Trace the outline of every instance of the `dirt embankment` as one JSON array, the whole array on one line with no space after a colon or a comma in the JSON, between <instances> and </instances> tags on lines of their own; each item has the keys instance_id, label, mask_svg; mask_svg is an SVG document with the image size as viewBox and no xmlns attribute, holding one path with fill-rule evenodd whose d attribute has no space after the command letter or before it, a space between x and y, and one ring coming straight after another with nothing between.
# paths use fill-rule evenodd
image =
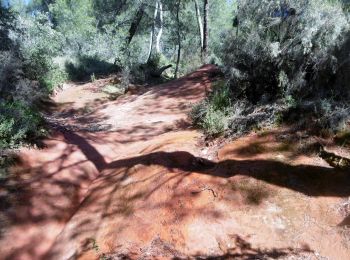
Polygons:
<instances>
[{"instance_id":1,"label":"dirt embankment","mask_svg":"<svg viewBox=\"0 0 350 260\"><path fill-rule=\"evenodd\" d=\"M350 182L349 173L331 168L324 162L311 154L307 155L298 148L299 140L296 134L283 129L248 136L235 141L214 152L212 147L199 146L200 133L190 128L187 117L191 104L203 99L210 86L215 70L213 66L207 66L181 79L150 88L142 93L125 96L109 102L95 83L71 87L58 94L55 99L59 107L52 115L54 134L45 141L46 148L39 150L22 150L21 163L12 170L13 177L6 182L1 189L1 222L0 258L9 259L186 259L190 258L217 259L327 259L347 259L350 254L349 246L350 234L347 228L350 209Z\"/></svg>"}]
</instances>

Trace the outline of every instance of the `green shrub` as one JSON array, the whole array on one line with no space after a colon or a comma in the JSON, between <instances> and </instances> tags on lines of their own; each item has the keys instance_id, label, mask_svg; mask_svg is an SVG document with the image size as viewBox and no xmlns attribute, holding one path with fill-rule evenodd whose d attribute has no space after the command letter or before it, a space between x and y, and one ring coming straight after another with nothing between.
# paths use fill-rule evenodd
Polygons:
<instances>
[{"instance_id":1,"label":"green shrub","mask_svg":"<svg viewBox=\"0 0 350 260\"><path fill-rule=\"evenodd\" d=\"M231 94L229 86L223 81L219 81L213 84L213 93L209 96L210 104L213 106L214 110L220 110L222 111L231 106Z\"/></svg>"},{"instance_id":2,"label":"green shrub","mask_svg":"<svg viewBox=\"0 0 350 260\"><path fill-rule=\"evenodd\" d=\"M192 109L190 113L190 117L194 125L202 129L207 136L215 137L220 135L224 133L227 128L228 124L228 119L231 113L231 109L230 90L225 82L219 81L213 85L213 91L206 100L195 105Z\"/></svg>"},{"instance_id":3,"label":"green shrub","mask_svg":"<svg viewBox=\"0 0 350 260\"><path fill-rule=\"evenodd\" d=\"M43 127L43 122L39 114L27 106L19 102L15 102L11 103L0 103L0 149L8 149L15 148L21 145L25 142L32 141L36 138L44 135L45 132Z\"/></svg>"},{"instance_id":4,"label":"green shrub","mask_svg":"<svg viewBox=\"0 0 350 260\"><path fill-rule=\"evenodd\" d=\"M228 72L231 76L231 87L238 98L245 98L254 103L259 102L264 94L268 94L271 101L287 96L291 96L296 99L319 95L328 95L330 90L329 86L335 84L335 77L340 68L344 58L337 55L338 50L346 47L346 38L350 28L347 15L343 12L341 4L337 1L312 0L308 1L286 1L284 6L278 0L271 1L267 0L259 1L239 0L237 16L239 20L238 35L234 32L229 35L223 51L223 60ZM281 18L280 13L293 7L296 14Z\"/></svg>"},{"instance_id":5,"label":"green shrub","mask_svg":"<svg viewBox=\"0 0 350 260\"><path fill-rule=\"evenodd\" d=\"M288 121L290 123L298 122L300 126L311 126L312 123L321 127L333 130L343 129L350 116L349 111L350 107L349 73L350 27L348 14L344 13L342 4L338 0L330 1L317 0L303 1L290 1L265 0L259 1L237 0L238 8L235 15L238 21L236 29L226 35L226 41L221 52L225 71L230 81L232 103L243 101L248 103L239 121L235 120L228 125L236 130L241 131L236 125L245 118L250 120L248 126L275 122L280 123Z\"/></svg>"},{"instance_id":6,"label":"green shrub","mask_svg":"<svg viewBox=\"0 0 350 260\"><path fill-rule=\"evenodd\" d=\"M189 114L189 116L191 119L193 125L197 127L200 127L201 123L206 115L208 106L207 100L205 100L194 105L191 110Z\"/></svg>"},{"instance_id":7,"label":"green shrub","mask_svg":"<svg viewBox=\"0 0 350 260\"><path fill-rule=\"evenodd\" d=\"M205 134L208 136L212 137L216 137L224 133L227 128L227 114L226 112L221 110L217 110L213 107L209 105L207 108L206 113L204 117L201 121L199 125L203 129Z\"/></svg>"},{"instance_id":8,"label":"green shrub","mask_svg":"<svg viewBox=\"0 0 350 260\"><path fill-rule=\"evenodd\" d=\"M53 66L44 76L39 79L39 81L41 85L42 86L51 93L55 88L63 83L68 80L68 74L64 71L58 68L60 67L57 66Z\"/></svg>"},{"instance_id":9,"label":"green shrub","mask_svg":"<svg viewBox=\"0 0 350 260\"><path fill-rule=\"evenodd\" d=\"M75 59L66 62L65 67L66 73L67 71L68 77L72 80L84 80L91 79L91 75L93 74L96 76L103 75L107 75L113 72L116 72L117 68L116 66L99 58L98 56L93 56L79 55Z\"/></svg>"},{"instance_id":10,"label":"green shrub","mask_svg":"<svg viewBox=\"0 0 350 260\"><path fill-rule=\"evenodd\" d=\"M51 58L40 50L35 50L34 52L30 53L25 57L24 62L24 71L27 77L31 80L38 80L49 71L52 69L53 65Z\"/></svg>"},{"instance_id":11,"label":"green shrub","mask_svg":"<svg viewBox=\"0 0 350 260\"><path fill-rule=\"evenodd\" d=\"M199 68L203 65L203 63L200 56L198 55L199 56L188 55L187 57L185 56L180 63L180 75L185 75L197 70Z\"/></svg>"}]
</instances>

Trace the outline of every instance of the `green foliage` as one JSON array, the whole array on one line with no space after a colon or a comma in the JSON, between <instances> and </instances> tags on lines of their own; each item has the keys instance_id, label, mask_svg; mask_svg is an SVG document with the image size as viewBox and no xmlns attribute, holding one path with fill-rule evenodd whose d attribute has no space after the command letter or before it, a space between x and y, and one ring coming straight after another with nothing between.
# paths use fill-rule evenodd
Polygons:
<instances>
[{"instance_id":1,"label":"green foliage","mask_svg":"<svg viewBox=\"0 0 350 260\"><path fill-rule=\"evenodd\" d=\"M212 63L223 65L230 84L222 82L216 84L206 101L194 107L191 114L194 124L203 128L208 135L218 135L229 127L238 131L258 125L264 120L274 121L283 120L296 111L304 111L301 107L310 101L315 111L309 114L317 118L318 123L333 129L343 127L348 117L350 93L348 69L349 65L350 37L349 15L346 11L349 1L328 0L284 1L287 7L295 8L296 14L284 17L278 16L283 6L279 0L265 0L259 1L239 0L235 1L218 0L209 2L209 46L208 59ZM12 10L0 6L0 101L5 103L20 102L31 108L39 99L48 95L58 85L68 79L77 80L92 80L102 75L119 72L122 79L121 87L126 90L131 81L141 82L148 79L142 68L151 53L146 69L156 69L176 62L180 43L181 49L179 76L190 72L202 65L199 26L193 1L181 1L178 18L176 1L162 0L163 10L163 23L160 15L154 17L156 1L108 0L33 0L28 7L21 1L12 1ZM15 123L10 117L3 121L3 132L11 132ZM199 13L203 17L203 5L199 5ZM234 17L238 18L233 29L232 24ZM170 79L172 69L165 71ZM159 48L154 47L158 35ZM25 115L20 112L18 118ZM132 39L128 41L133 30Z\"/></svg>"},{"instance_id":2,"label":"green foliage","mask_svg":"<svg viewBox=\"0 0 350 260\"><path fill-rule=\"evenodd\" d=\"M20 43L19 46L23 63L22 67L25 74L26 78L39 82L43 91L50 93L55 87L64 82L67 78L64 72L60 70L58 66L54 64L53 59L59 52L62 45L62 35L53 29L48 17L40 13L33 17L26 17L26 16L19 20L19 24L18 26L21 33L16 34L17 39Z\"/></svg>"},{"instance_id":3,"label":"green foliage","mask_svg":"<svg viewBox=\"0 0 350 260\"><path fill-rule=\"evenodd\" d=\"M206 100L195 105L190 112L190 116L194 125L201 128L207 136L215 137L224 133L228 126L228 119L231 110L230 91L227 85L224 82L220 81L213 85L213 92Z\"/></svg>"},{"instance_id":4,"label":"green foliage","mask_svg":"<svg viewBox=\"0 0 350 260\"><path fill-rule=\"evenodd\" d=\"M224 35L232 31L232 19L233 19L232 15L236 8L237 2L236 0L232 1L222 0L215 0L209 1L209 17L210 35L210 39L209 43L210 47L209 52L209 63L216 64L221 64L222 48L226 43Z\"/></svg>"},{"instance_id":5,"label":"green foliage","mask_svg":"<svg viewBox=\"0 0 350 260\"><path fill-rule=\"evenodd\" d=\"M348 74L349 62L348 58L350 37L350 27L348 14L344 13L342 4L338 1L324 1L320 0L302 1L284 1L285 5L280 4L280 1L257 1L237 0L238 9L235 14L238 20L237 27L226 35L226 41L221 51L221 55L226 73L229 77L233 103L243 101L249 104L243 111L250 125L264 123L264 121L281 123L286 121L293 122L301 120L309 120L308 127L312 121L320 127L335 130L342 129L349 118L349 106L350 92L347 83L349 79ZM295 14L285 15L290 8L294 8ZM236 129L237 121L229 126ZM285 16L281 17L283 12Z\"/></svg>"},{"instance_id":6,"label":"green foliage","mask_svg":"<svg viewBox=\"0 0 350 260\"><path fill-rule=\"evenodd\" d=\"M286 103L288 107L297 107L297 101L290 95L289 95L285 97L285 103Z\"/></svg>"},{"instance_id":7,"label":"green foliage","mask_svg":"<svg viewBox=\"0 0 350 260\"><path fill-rule=\"evenodd\" d=\"M202 66L203 64L200 56L194 56L189 55L182 58L182 62L180 68L181 75L182 74L188 74L196 70Z\"/></svg>"},{"instance_id":8,"label":"green foliage","mask_svg":"<svg viewBox=\"0 0 350 260\"><path fill-rule=\"evenodd\" d=\"M32 51L26 58L24 62L24 69L25 73L29 79L34 80L38 80L49 71L52 69L53 65L50 57L46 55L40 51Z\"/></svg>"},{"instance_id":9,"label":"green foliage","mask_svg":"<svg viewBox=\"0 0 350 260\"><path fill-rule=\"evenodd\" d=\"M213 91L209 98L211 104L214 109L215 110L219 110L223 111L231 106L231 92L229 86L223 81L219 81L215 83L212 85Z\"/></svg>"},{"instance_id":10,"label":"green foliage","mask_svg":"<svg viewBox=\"0 0 350 260\"><path fill-rule=\"evenodd\" d=\"M66 72L68 73L68 77L72 80L84 80L91 79L91 75L94 74L95 76L102 75L106 75L113 72L116 72L117 70L116 66L99 58L98 56L93 56L79 55L74 59L70 61L66 61L65 68Z\"/></svg>"},{"instance_id":11,"label":"green foliage","mask_svg":"<svg viewBox=\"0 0 350 260\"><path fill-rule=\"evenodd\" d=\"M252 1L242 0L238 2L239 7L237 15L239 17L240 23L238 35L230 35L223 53L225 53L224 61L227 68L231 72L232 85L238 96L245 97L249 100L256 103L264 93L268 93L273 100L287 94L295 97L306 97L320 91L327 91L328 85L333 83L331 75L336 73L338 69L335 51L343 46L344 40L344 33L349 32L349 22L342 10L341 4L336 1L330 3L326 1L314 0L307 2L301 2L286 1L288 7L292 7L296 9L297 14L282 18L275 15L280 9L279 1Z\"/></svg>"},{"instance_id":12,"label":"green foliage","mask_svg":"<svg viewBox=\"0 0 350 260\"><path fill-rule=\"evenodd\" d=\"M66 41L65 45L75 51L80 52L85 47L85 43L89 43L96 34L96 20L93 15L92 2L91 0L78 0L72 1L60 0L56 0L49 8L51 13L56 27L56 30L64 35Z\"/></svg>"},{"instance_id":13,"label":"green foliage","mask_svg":"<svg viewBox=\"0 0 350 260\"><path fill-rule=\"evenodd\" d=\"M227 120L226 116L227 116L225 112L220 110L216 110L211 106L209 105L206 110L206 112L205 116L200 123L200 127L204 130L204 133L208 136L212 137L216 137L224 133L224 132L227 128Z\"/></svg>"},{"instance_id":14,"label":"green foliage","mask_svg":"<svg viewBox=\"0 0 350 260\"><path fill-rule=\"evenodd\" d=\"M61 70L58 66L54 64L52 58L46 55L39 51L35 52L31 52L31 56L26 57L24 64L24 70L25 74L29 79L38 81L43 89L49 93L51 93L54 89L56 87L62 83L67 80L68 76L66 72Z\"/></svg>"},{"instance_id":15,"label":"green foliage","mask_svg":"<svg viewBox=\"0 0 350 260\"><path fill-rule=\"evenodd\" d=\"M19 19L15 20L13 13L11 16L6 16L1 17L0 34L6 44L5 48L0 48L0 150L15 148L25 143L32 141L36 138L44 134L42 120L39 113L33 108L33 104L42 96L42 92L48 92L40 87L29 79L39 80L47 78L53 80L54 76L49 77L48 73L52 71L50 65L50 59L46 56L52 53L52 46L44 48L45 44L42 44L42 38L47 32L39 33L40 30L47 27L39 25L39 20L31 20L27 23ZM9 14L9 10L2 10L1 6L0 11ZM38 32L39 36L34 32Z\"/></svg>"},{"instance_id":16,"label":"green foliage","mask_svg":"<svg viewBox=\"0 0 350 260\"><path fill-rule=\"evenodd\" d=\"M9 48L13 46L13 43L9 37L9 33L14 27L14 26L15 17L12 11L4 7L3 7L0 2L0 38L1 40L0 51L5 50L9 50Z\"/></svg>"},{"instance_id":17,"label":"green foliage","mask_svg":"<svg viewBox=\"0 0 350 260\"><path fill-rule=\"evenodd\" d=\"M0 103L0 149L4 149L15 148L27 141L32 140L40 136L42 136L46 133L42 127L42 120L39 114L28 107L22 103L18 102L11 103Z\"/></svg>"},{"instance_id":18,"label":"green foliage","mask_svg":"<svg viewBox=\"0 0 350 260\"><path fill-rule=\"evenodd\" d=\"M194 105L191 110L189 114L189 116L191 119L194 126L199 127L200 127L203 120L206 116L207 111L208 107L208 103L207 101L203 101Z\"/></svg>"},{"instance_id":19,"label":"green foliage","mask_svg":"<svg viewBox=\"0 0 350 260\"><path fill-rule=\"evenodd\" d=\"M40 77L39 81L42 86L50 93L58 86L65 82L67 80L68 80L68 73L62 70L56 65L54 65L49 71L45 73L43 77Z\"/></svg>"}]
</instances>

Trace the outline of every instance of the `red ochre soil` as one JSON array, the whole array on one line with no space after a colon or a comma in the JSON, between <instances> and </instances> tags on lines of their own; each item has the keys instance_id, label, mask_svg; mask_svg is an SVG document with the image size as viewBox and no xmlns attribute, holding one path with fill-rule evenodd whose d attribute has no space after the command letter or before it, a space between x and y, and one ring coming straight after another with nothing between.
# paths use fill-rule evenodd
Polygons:
<instances>
[{"instance_id":1,"label":"red ochre soil","mask_svg":"<svg viewBox=\"0 0 350 260\"><path fill-rule=\"evenodd\" d=\"M200 145L201 134L188 126L187 114L192 104L204 98L215 76L215 68L208 65L183 78L110 101L99 91L100 85L93 83L72 86L55 95L57 107L53 114L60 126L53 126L52 135L44 141L45 149L23 149L20 154L20 163L11 169L11 177L2 186L0 192L1 210L0 259L340 259L350 259L349 203L350 189L349 173L331 168L316 156L300 153L296 148L299 139L287 142L284 137L297 135L284 129L245 136L224 146L217 152L214 146L207 147ZM96 125L106 127L105 131L88 131Z\"/></svg>"}]
</instances>

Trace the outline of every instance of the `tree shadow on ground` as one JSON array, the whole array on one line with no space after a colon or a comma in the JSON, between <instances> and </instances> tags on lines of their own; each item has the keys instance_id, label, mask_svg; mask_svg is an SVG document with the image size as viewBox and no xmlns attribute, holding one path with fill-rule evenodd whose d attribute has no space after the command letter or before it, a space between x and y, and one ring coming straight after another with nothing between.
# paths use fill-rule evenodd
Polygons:
<instances>
[{"instance_id":1,"label":"tree shadow on ground","mask_svg":"<svg viewBox=\"0 0 350 260\"><path fill-rule=\"evenodd\" d=\"M236 259L240 260L257 259L278 259L282 257L294 256L295 257L301 256L301 254L312 253L313 251L307 248L300 249L286 248L279 248L265 249L257 248L253 247L250 243L238 235L233 235L232 239L235 246L232 248L226 249L227 253L222 254L218 255L202 256L200 255L192 257L195 259L215 260L213 259Z\"/></svg>"},{"instance_id":2,"label":"tree shadow on ground","mask_svg":"<svg viewBox=\"0 0 350 260\"><path fill-rule=\"evenodd\" d=\"M108 162L102 154L82 135L69 131L63 131L66 145L62 152L45 165L41 165L36 168L31 168L31 179L26 179L26 173L24 172L2 184L0 198L4 206L2 215L11 222L6 225L15 226L33 223L37 225L49 221L58 221L65 223L83 206L95 205L90 213L97 218L99 213L102 219L116 215L123 216L128 219L134 210L133 201L141 198L148 199L153 193L172 182L176 188L190 173L196 173L223 178L230 178L237 175L250 177L274 185L302 193L308 196L328 196L341 197L350 196L350 179L348 171L309 165L290 165L286 163L270 160L227 160L216 162L197 157L188 152L183 151L171 152L153 152L143 155ZM134 169L140 166L161 166L165 169L139 181L142 182L151 181L155 184L144 191L139 191L129 195L124 204L119 204L115 210L110 210L110 206L115 199L114 195L121 187L125 187L124 181L136 174ZM87 233L95 233L98 227L91 223L92 220L87 217L80 220L81 230ZM100 184L92 187L86 195L81 193L82 183L88 184L97 179ZM75 161L67 160L78 151L83 153L86 158L80 158ZM14 258L28 252L24 252L20 249L10 255ZM178 193L174 198L194 195ZM212 212L212 217L221 217L216 212ZM246 256L235 255L243 259L250 259ZM40 204L40 210L33 211L32 209L37 208ZM197 214L189 210L186 214ZM168 175L167 170L173 173ZM153 205L161 207L166 205ZM49 166L54 163L55 167ZM47 171L51 167L51 171Z\"/></svg>"},{"instance_id":3,"label":"tree shadow on ground","mask_svg":"<svg viewBox=\"0 0 350 260\"><path fill-rule=\"evenodd\" d=\"M156 127L147 127L140 125L136 128L125 130L120 134L123 138L111 137L102 133L98 135L77 133L67 130L62 131L65 140L53 147L55 151L64 145L63 149L58 151L56 157L34 167L28 166L28 172L22 171L2 184L0 188L0 196L2 213L0 215L9 222L4 225L13 226L35 225L39 226L49 222L59 222L63 225L72 219L82 207L92 206L88 214L79 219L76 232L72 236L96 234L102 220L119 216L128 219L137 208L133 203L141 198L146 200L158 190L172 182L174 189L193 173L227 179L238 175L247 176L267 183L299 192L309 196L325 196L344 197L350 195L350 183L349 172L320 166L302 165L291 165L287 163L270 160L227 160L216 162L197 157L188 152L183 151L173 152L149 152L143 155L110 161L95 146L100 144L113 142L122 144L143 140L148 140L164 132L155 132ZM144 191L135 191L127 197L113 195L129 184L125 184L129 177L134 177L139 165L144 166L163 166L161 170L150 176L144 176L142 172L145 167L141 168L141 179L136 181L151 183ZM24 255L29 255L36 259L35 245L31 242L42 240L38 239L28 239L24 245L11 253L9 259L17 259ZM250 248L251 253L229 252L227 256L207 256L208 259L220 258L224 259L231 258L243 259L273 252L274 249L265 251L260 249ZM185 190L178 193L174 193L167 205L155 203L154 207L161 207L168 206L178 210L172 203L177 199L192 196L191 191ZM194 214L203 209L186 207L183 215L175 216L180 219L190 214ZM163 95L175 96L179 94L177 90L164 89ZM219 212L205 212L207 217L220 218ZM132 131L143 129L139 135L132 137ZM288 249L276 249L279 252L288 252ZM117 202L117 208L111 209L112 204ZM82 152L83 156L73 157L78 153ZM51 253L51 259L55 259L55 252ZM126 203L119 203L119 199L123 199ZM192 95L190 90L186 99ZM146 114L147 110L139 111ZM92 183L99 184L91 187ZM180 128L187 125L180 124ZM259 148L252 151L259 152ZM193 256L201 260L200 256Z\"/></svg>"},{"instance_id":4,"label":"tree shadow on ground","mask_svg":"<svg viewBox=\"0 0 350 260\"><path fill-rule=\"evenodd\" d=\"M346 170L342 170L320 166L304 165L292 165L278 161L270 160L226 160L218 162L210 161L206 159L194 156L190 153L182 151L172 152L156 152L125 159L113 161L107 164L102 155L82 137L75 133L71 132L65 134L66 139L77 146L94 165L99 171L124 168L130 168L136 165L159 165L168 168L176 168L186 172L195 172L218 177L227 178L237 175L245 175L275 185L297 191L309 196L330 196L341 197L350 196L350 173Z\"/></svg>"},{"instance_id":5,"label":"tree shadow on ground","mask_svg":"<svg viewBox=\"0 0 350 260\"><path fill-rule=\"evenodd\" d=\"M194 259L202 260L221 259L235 259L239 260L260 259L278 259L282 257L302 257L302 255L306 255L312 253L313 251L307 248L296 249L290 248L279 248L263 249L254 247L244 238L238 235L231 235L231 242L234 246L231 248L224 249L225 252L221 254L204 255L200 254L192 255L187 256L178 251L170 244L158 238L152 241L149 247L141 250L142 254L138 253L120 254L103 254L99 257L104 257L108 259L123 259L130 260L138 257L142 259L151 257L155 258L162 257L175 260Z\"/></svg>"},{"instance_id":6,"label":"tree shadow on ground","mask_svg":"<svg viewBox=\"0 0 350 260\"><path fill-rule=\"evenodd\" d=\"M306 165L294 165L272 160L227 160L216 162L197 157L188 152L183 151L171 152L154 152L134 157L107 162L99 152L82 137L73 132L64 136L71 144L75 144L103 175L99 177L99 184L91 188L89 194L82 203L83 209L82 216L94 215L96 219L100 216L100 221L92 221L88 219L76 220L78 224L77 233L73 232L69 237L84 237L81 230L89 234L96 234L100 222L107 218L113 218L117 216L127 219L131 217L135 211L134 202L140 199L146 200L163 187L170 185L174 191L192 172L222 178L230 178L238 175L250 177L276 186L286 188L312 197L325 196L341 197L350 196L350 180L348 172L340 170L318 166ZM160 166L165 169L165 172L160 171L155 175L140 181L152 183L152 186L148 185L146 190L134 192L127 198L116 195L119 189L125 189L123 182L129 178L133 179L136 174L133 169L140 166ZM226 255L218 256L210 256L206 259L235 259L251 259L255 256L264 255L271 257L286 254L289 249L267 251L250 249L245 254L231 252ZM207 212L200 208L194 209L184 207L187 213L179 213L175 219L179 221L190 215L195 216L199 211L206 212L207 218L221 218L220 212ZM171 201L189 198L188 190L178 193L174 193L168 202L153 206L154 208L161 207L171 208L176 212L177 208ZM52 250L50 256L54 256L58 251ZM116 209L111 209L112 204L117 205ZM121 199L126 203L116 204ZM166 169L173 173L167 175ZM147 209L152 210L148 204ZM141 168L142 173L146 168ZM199 255L197 259L203 259Z\"/></svg>"}]
</instances>

